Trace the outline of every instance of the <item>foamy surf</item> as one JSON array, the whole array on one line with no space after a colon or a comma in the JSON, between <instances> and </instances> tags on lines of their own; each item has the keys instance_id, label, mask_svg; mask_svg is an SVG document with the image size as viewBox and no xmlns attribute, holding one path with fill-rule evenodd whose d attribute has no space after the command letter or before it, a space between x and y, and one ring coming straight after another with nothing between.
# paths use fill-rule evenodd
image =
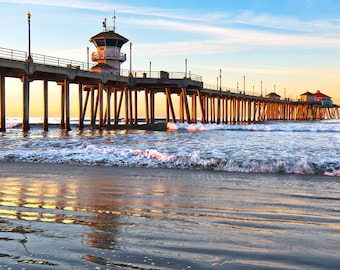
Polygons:
<instances>
[{"instance_id":1,"label":"foamy surf","mask_svg":"<svg viewBox=\"0 0 340 270\"><path fill-rule=\"evenodd\" d=\"M67 133L54 126L47 132L35 128L24 134L18 129L12 129L5 133L0 141L1 152L0 161L7 162L61 163L91 165L126 167L171 168L209 170L215 170L229 172L255 173L321 175L334 176L340 176L340 121L302 122L273 122L257 124L234 125L200 124L168 124L168 132L134 131L107 131L85 130L81 132L75 129Z\"/></svg>"}]
</instances>

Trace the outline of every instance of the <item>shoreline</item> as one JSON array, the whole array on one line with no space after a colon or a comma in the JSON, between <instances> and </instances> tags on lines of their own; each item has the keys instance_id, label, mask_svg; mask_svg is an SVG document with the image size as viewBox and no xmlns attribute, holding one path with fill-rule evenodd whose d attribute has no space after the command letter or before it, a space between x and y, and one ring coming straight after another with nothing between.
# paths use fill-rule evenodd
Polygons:
<instances>
[{"instance_id":1,"label":"shoreline","mask_svg":"<svg viewBox=\"0 0 340 270\"><path fill-rule=\"evenodd\" d=\"M107 269L211 269L225 269L227 263L232 269L267 269L312 268L316 266L329 269L337 269L340 257L335 254L339 242L335 235L339 235L338 199L339 181L333 178L320 176L248 173L228 173L220 171L206 170L92 166L76 164L67 164L0 162L0 258L0 267L40 269L47 265L56 269L93 269L100 267Z\"/></svg>"},{"instance_id":2,"label":"shoreline","mask_svg":"<svg viewBox=\"0 0 340 270\"><path fill-rule=\"evenodd\" d=\"M84 176L84 173L94 173L108 176L112 176L112 171L114 170L119 172L122 177L125 172L128 176L133 171L138 172L144 175L148 174L148 171L161 172L167 172L168 174L179 175L183 175L185 174L190 175L209 174L211 175L216 174L220 174L231 178L252 179L255 181L256 179L267 178L308 179L312 180L319 179L338 179L338 177L334 176L310 174L277 173L251 172L252 173L244 172L229 172L220 170L208 169L176 168L148 167L116 166L96 165L69 163L52 163L30 162L17 162L7 161L9 162L0 161L0 178L3 178L6 173L8 177L10 171L16 174L39 173L49 173L59 175L60 172L69 173L73 175L77 173Z\"/></svg>"}]
</instances>

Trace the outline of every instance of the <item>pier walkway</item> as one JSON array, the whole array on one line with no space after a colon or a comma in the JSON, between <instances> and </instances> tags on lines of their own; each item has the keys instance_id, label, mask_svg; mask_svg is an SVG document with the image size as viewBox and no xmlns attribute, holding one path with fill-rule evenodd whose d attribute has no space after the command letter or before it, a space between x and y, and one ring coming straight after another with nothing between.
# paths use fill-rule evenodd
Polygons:
<instances>
[{"instance_id":1,"label":"pier walkway","mask_svg":"<svg viewBox=\"0 0 340 270\"><path fill-rule=\"evenodd\" d=\"M145 119L145 124L150 125L154 124L157 118L156 111L165 108L166 122L197 123L215 123L220 124L263 121L272 120L313 120L339 118L339 105L325 106L317 102L304 102L285 99L269 98L233 89L204 86L201 76L183 72L146 72L122 70L120 75L90 71L91 65L87 63L37 54L31 54L31 60L28 60L26 52L10 49L0 48L0 131L6 131L6 94L5 81L7 77L20 79L22 83L22 131L29 131L30 83L34 81L43 81L42 97L43 95L44 130L48 130L48 112L49 108L48 99L48 82L55 82L61 88L60 113L60 124L63 129L70 130L70 84L78 85L79 129L83 128L87 109L90 116L90 123L93 128L116 128L123 125L138 127L138 118ZM159 95L163 96L164 102L158 102Z\"/></svg>"}]
</instances>

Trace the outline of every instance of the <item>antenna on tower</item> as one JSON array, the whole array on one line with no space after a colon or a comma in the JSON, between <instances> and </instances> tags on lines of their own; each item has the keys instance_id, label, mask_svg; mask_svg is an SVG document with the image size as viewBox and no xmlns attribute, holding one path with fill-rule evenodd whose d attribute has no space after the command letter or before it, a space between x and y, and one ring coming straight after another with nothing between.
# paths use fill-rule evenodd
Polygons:
<instances>
[{"instance_id":1,"label":"antenna on tower","mask_svg":"<svg viewBox=\"0 0 340 270\"><path fill-rule=\"evenodd\" d=\"M114 9L114 16L112 17L114 25L113 28L113 32L115 32L116 26L116 13Z\"/></svg>"},{"instance_id":2,"label":"antenna on tower","mask_svg":"<svg viewBox=\"0 0 340 270\"><path fill-rule=\"evenodd\" d=\"M107 30L107 28L106 17L102 23L105 33Z\"/></svg>"}]
</instances>

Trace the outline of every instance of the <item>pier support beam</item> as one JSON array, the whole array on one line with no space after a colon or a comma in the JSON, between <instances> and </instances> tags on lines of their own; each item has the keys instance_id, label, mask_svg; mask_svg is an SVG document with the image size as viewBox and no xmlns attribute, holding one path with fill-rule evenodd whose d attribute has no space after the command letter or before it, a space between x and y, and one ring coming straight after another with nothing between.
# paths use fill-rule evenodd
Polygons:
<instances>
[{"instance_id":1,"label":"pier support beam","mask_svg":"<svg viewBox=\"0 0 340 270\"><path fill-rule=\"evenodd\" d=\"M138 122L138 92L136 89L134 92L134 124L136 124L137 126Z\"/></svg>"},{"instance_id":2,"label":"pier support beam","mask_svg":"<svg viewBox=\"0 0 340 270\"><path fill-rule=\"evenodd\" d=\"M60 102L61 108L61 115L60 124L60 128L63 129L65 124L65 102L64 104L65 96L64 86L63 82L58 82L57 84L61 86L61 98Z\"/></svg>"},{"instance_id":3,"label":"pier support beam","mask_svg":"<svg viewBox=\"0 0 340 270\"><path fill-rule=\"evenodd\" d=\"M216 123L219 124L221 123L221 98L219 97L217 97L217 118Z\"/></svg>"},{"instance_id":4,"label":"pier support beam","mask_svg":"<svg viewBox=\"0 0 340 270\"><path fill-rule=\"evenodd\" d=\"M117 89L114 89L114 125L118 125L118 119L119 117L118 108L117 101L118 103L117 94Z\"/></svg>"},{"instance_id":5,"label":"pier support beam","mask_svg":"<svg viewBox=\"0 0 340 270\"><path fill-rule=\"evenodd\" d=\"M192 123L191 122L190 110L189 109L188 101L187 97L188 99L187 91L186 87L183 87L182 89L183 97L183 101L185 109L186 115L186 119L188 124Z\"/></svg>"},{"instance_id":6,"label":"pier support beam","mask_svg":"<svg viewBox=\"0 0 340 270\"><path fill-rule=\"evenodd\" d=\"M250 100L247 101L248 108L248 112L247 115L249 124L252 120L251 118L252 112L251 114L252 105L252 101Z\"/></svg>"},{"instance_id":7,"label":"pier support beam","mask_svg":"<svg viewBox=\"0 0 340 270\"><path fill-rule=\"evenodd\" d=\"M48 81L46 80L45 79L43 83L44 87L44 118L43 125L44 131L48 131Z\"/></svg>"},{"instance_id":8,"label":"pier support beam","mask_svg":"<svg viewBox=\"0 0 340 270\"><path fill-rule=\"evenodd\" d=\"M128 94L129 92L129 118L128 122L129 124L133 124L133 109L132 94L132 87L129 87Z\"/></svg>"},{"instance_id":9,"label":"pier support beam","mask_svg":"<svg viewBox=\"0 0 340 270\"><path fill-rule=\"evenodd\" d=\"M225 98L225 104L224 109L225 107L224 117L225 121L223 122L226 124L229 122L228 117L229 119L228 114L229 112L228 107L229 109L228 102L228 98Z\"/></svg>"},{"instance_id":10,"label":"pier support beam","mask_svg":"<svg viewBox=\"0 0 340 270\"><path fill-rule=\"evenodd\" d=\"M64 100L65 116L66 118L64 124L64 129L65 131L69 131L71 130L70 125L70 103L69 86L69 82L66 78L63 83L63 89L64 95L63 93Z\"/></svg>"},{"instance_id":11,"label":"pier support beam","mask_svg":"<svg viewBox=\"0 0 340 270\"><path fill-rule=\"evenodd\" d=\"M166 124L168 124L169 123L170 115L169 102L167 98L167 95L166 97ZM166 89L165 90L166 92Z\"/></svg>"},{"instance_id":12,"label":"pier support beam","mask_svg":"<svg viewBox=\"0 0 340 270\"><path fill-rule=\"evenodd\" d=\"M124 88L125 98L125 124L129 124L129 96L128 91L129 93L129 88L127 87Z\"/></svg>"},{"instance_id":13,"label":"pier support beam","mask_svg":"<svg viewBox=\"0 0 340 270\"><path fill-rule=\"evenodd\" d=\"M150 96L151 116L151 123L155 123L155 92L153 91L151 91Z\"/></svg>"},{"instance_id":14,"label":"pier support beam","mask_svg":"<svg viewBox=\"0 0 340 270\"><path fill-rule=\"evenodd\" d=\"M192 117L192 123L197 123L197 93L194 93L192 96L191 110L193 111L191 111Z\"/></svg>"},{"instance_id":15,"label":"pier support beam","mask_svg":"<svg viewBox=\"0 0 340 270\"><path fill-rule=\"evenodd\" d=\"M202 95L200 90L197 90L197 95L199 99L199 103L201 111L201 121L203 124L206 123L206 116L204 102L204 97Z\"/></svg>"},{"instance_id":16,"label":"pier support beam","mask_svg":"<svg viewBox=\"0 0 340 270\"><path fill-rule=\"evenodd\" d=\"M169 112L169 109L172 117L172 122L175 123L176 123L176 118L173 105L171 98L170 90L169 88L165 88L165 91L167 100L167 104L168 108L167 109Z\"/></svg>"},{"instance_id":17,"label":"pier support beam","mask_svg":"<svg viewBox=\"0 0 340 270\"><path fill-rule=\"evenodd\" d=\"M109 86L107 89L107 102L106 100L107 106L107 113L106 111L107 119L107 127L110 127L111 125L111 90Z\"/></svg>"},{"instance_id":18,"label":"pier support beam","mask_svg":"<svg viewBox=\"0 0 340 270\"><path fill-rule=\"evenodd\" d=\"M100 83L98 85L98 95L99 115L99 119L98 128L101 129L103 128L104 124L104 115L103 98L103 85L104 84Z\"/></svg>"},{"instance_id":19,"label":"pier support beam","mask_svg":"<svg viewBox=\"0 0 340 270\"><path fill-rule=\"evenodd\" d=\"M29 130L29 85L29 79L27 74L25 74L22 76L23 88L23 112L22 127L22 131L26 132L27 131Z\"/></svg>"},{"instance_id":20,"label":"pier support beam","mask_svg":"<svg viewBox=\"0 0 340 270\"><path fill-rule=\"evenodd\" d=\"M88 91L90 90L86 91L86 95L83 108L82 117L82 127L83 127L85 119L87 107L88 106L88 102L90 95L90 91Z\"/></svg>"},{"instance_id":21,"label":"pier support beam","mask_svg":"<svg viewBox=\"0 0 340 270\"><path fill-rule=\"evenodd\" d=\"M90 120L91 128L95 128L95 94L94 90L95 91L93 87L91 87L90 92L91 96L90 103Z\"/></svg>"},{"instance_id":22,"label":"pier support beam","mask_svg":"<svg viewBox=\"0 0 340 270\"><path fill-rule=\"evenodd\" d=\"M79 103L79 117L78 126L79 130L82 130L83 128L84 123L83 106L83 86L84 85L80 84L78 86Z\"/></svg>"},{"instance_id":23,"label":"pier support beam","mask_svg":"<svg viewBox=\"0 0 340 270\"><path fill-rule=\"evenodd\" d=\"M148 89L146 88L144 88L145 100L145 118L146 124L149 124L149 104L148 93Z\"/></svg>"},{"instance_id":24,"label":"pier support beam","mask_svg":"<svg viewBox=\"0 0 340 270\"><path fill-rule=\"evenodd\" d=\"M119 123L119 118L120 114L123 101L124 93L124 91L121 91L119 100L118 104L118 108L116 112L115 123L117 126Z\"/></svg>"},{"instance_id":25,"label":"pier support beam","mask_svg":"<svg viewBox=\"0 0 340 270\"><path fill-rule=\"evenodd\" d=\"M0 131L6 131L6 124L5 107L5 78L4 76L0 74Z\"/></svg>"},{"instance_id":26,"label":"pier support beam","mask_svg":"<svg viewBox=\"0 0 340 270\"><path fill-rule=\"evenodd\" d=\"M179 95L179 121L180 123L184 123L184 107L183 96L183 92L181 91Z\"/></svg>"}]
</instances>

